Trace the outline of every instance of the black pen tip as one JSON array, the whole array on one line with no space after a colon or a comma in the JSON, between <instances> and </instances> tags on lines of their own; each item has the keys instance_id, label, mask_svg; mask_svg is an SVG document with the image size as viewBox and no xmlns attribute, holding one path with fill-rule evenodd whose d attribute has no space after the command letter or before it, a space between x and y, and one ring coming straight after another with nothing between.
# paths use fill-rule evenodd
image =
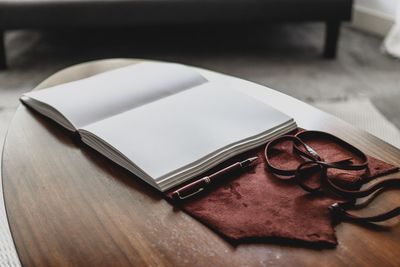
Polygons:
<instances>
[{"instance_id":1,"label":"black pen tip","mask_svg":"<svg viewBox=\"0 0 400 267\"><path fill-rule=\"evenodd\" d=\"M241 162L241 166L244 167L250 166L252 164L258 160L258 157L252 157L250 158L249 158Z\"/></svg>"},{"instance_id":2,"label":"black pen tip","mask_svg":"<svg viewBox=\"0 0 400 267\"><path fill-rule=\"evenodd\" d=\"M252 157L247 160L251 163L252 163L258 160L258 157Z\"/></svg>"}]
</instances>

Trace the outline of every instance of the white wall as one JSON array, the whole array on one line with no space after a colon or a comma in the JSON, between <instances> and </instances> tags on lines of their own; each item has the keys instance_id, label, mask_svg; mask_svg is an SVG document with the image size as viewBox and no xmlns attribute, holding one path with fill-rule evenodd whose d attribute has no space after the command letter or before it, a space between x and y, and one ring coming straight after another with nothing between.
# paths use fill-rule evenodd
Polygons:
<instances>
[{"instance_id":1,"label":"white wall","mask_svg":"<svg viewBox=\"0 0 400 267\"><path fill-rule=\"evenodd\" d=\"M377 34L383 36L385 36L395 21L397 5L400 5L400 0L355 0L352 26L356 28Z\"/></svg>"},{"instance_id":2,"label":"white wall","mask_svg":"<svg viewBox=\"0 0 400 267\"><path fill-rule=\"evenodd\" d=\"M396 13L396 3L400 1L398 0L356 0L355 3L356 6L359 6L375 10L384 14L385 14L394 18Z\"/></svg>"}]
</instances>

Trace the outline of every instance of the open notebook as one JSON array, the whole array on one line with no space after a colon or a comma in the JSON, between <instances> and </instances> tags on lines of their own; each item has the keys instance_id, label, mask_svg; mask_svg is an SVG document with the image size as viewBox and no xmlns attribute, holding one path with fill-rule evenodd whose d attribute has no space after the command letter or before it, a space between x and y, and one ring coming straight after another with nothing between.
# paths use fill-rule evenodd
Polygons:
<instances>
[{"instance_id":1,"label":"open notebook","mask_svg":"<svg viewBox=\"0 0 400 267\"><path fill-rule=\"evenodd\" d=\"M145 62L102 73L88 78L25 94L21 97L21 101L35 110L52 119L69 130L78 132L83 142L161 191L165 191L205 171L230 157L265 143L270 139L288 132L297 127L293 119L262 102L222 83L208 81L191 67L170 63Z\"/></svg>"}]
</instances>

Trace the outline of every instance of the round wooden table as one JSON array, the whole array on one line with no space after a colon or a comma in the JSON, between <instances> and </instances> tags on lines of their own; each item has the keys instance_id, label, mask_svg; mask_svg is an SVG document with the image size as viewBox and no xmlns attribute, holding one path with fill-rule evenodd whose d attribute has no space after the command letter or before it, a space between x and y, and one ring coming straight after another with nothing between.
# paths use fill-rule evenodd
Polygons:
<instances>
[{"instance_id":1,"label":"round wooden table","mask_svg":"<svg viewBox=\"0 0 400 267\"><path fill-rule=\"evenodd\" d=\"M400 266L400 227L394 227L384 231L343 223L336 227L339 243L337 249L317 250L273 244L245 244L234 247L203 225L183 212L175 209L155 190L112 162L82 144L78 138L53 122L20 105L12 121L4 146L2 170L6 208L12 234L20 260L24 266L274 266L308 266L312 265L333 266ZM304 103L268 88L243 81L243 89L293 116L300 127L328 131L348 141L369 154L400 166L400 151L378 139ZM132 59L115 59L86 63L65 69L53 75L38 86L36 90L62 83L87 77L100 72L138 62ZM389 192L377 205L370 206L368 212L379 212L400 203L398 194ZM218 74L200 70L207 78L214 79Z\"/></svg>"}]
</instances>

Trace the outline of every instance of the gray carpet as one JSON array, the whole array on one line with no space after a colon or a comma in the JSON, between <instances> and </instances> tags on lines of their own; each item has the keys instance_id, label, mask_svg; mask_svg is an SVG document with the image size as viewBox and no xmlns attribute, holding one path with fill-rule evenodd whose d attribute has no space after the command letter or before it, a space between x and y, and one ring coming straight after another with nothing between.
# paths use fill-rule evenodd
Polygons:
<instances>
[{"instance_id":1,"label":"gray carpet","mask_svg":"<svg viewBox=\"0 0 400 267\"><path fill-rule=\"evenodd\" d=\"M312 103L314 106L320 109L344 120L352 125L367 131L372 134L400 149L400 131L393 123L389 122L386 118L369 99L363 98L359 98L355 99L350 99L343 101L320 101Z\"/></svg>"},{"instance_id":2,"label":"gray carpet","mask_svg":"<svg viewBox=\"0 0 400 267\"><path fill-rule=\"evenodd\" d=\"M42 80L56 71L70 65L100 58L125 57L146 58L179 62L206 68L244 78L273 88L323 108L333 113L347 105L352 112L377 112L376 107L381 113L373 115L380 123L372 125L388 125L386 121L382 124L382 120L388 120L393 134L397 138L395 125L400 129L400 61L385 56L380 53L381 39L345 27L342 32L338 58L332 61L320 58L323 39L323 25L315 24L285 25L253 28L239 27L220 28L216 27L171 30L146 28L114 31L108 30L42 32L28 31L15 31L7 33L6 49L8 53L9 69L0 73L0 143L2 143L7 125L18 103L18 95L30 90ZM3 210L0 222L0 266L18 266L18 261L12 247L11 237L8 232ZM370 104L360 104L356 100L360 98L367 99Z\"/></svg>"},{"instance_id":3,"label":"gray carpet","mask_svg":"<svg viewBox=\"0 0 400 267\"><path fill-rule=\"evenodd\" d=\"M22 31L10 32L7 36L7 46L10 70L0 73L0 108L5 109L17 106L16 96L30 89L50 74L69 65L100 58L125 57L147 58L174 61L203 67L237 76L263 84L308 102L327 100L340 100L360 97L369 98L377 102L378 108L382 108L388 119L400 127L399 110L395 100L400 100L400 61L380 54L381 39L346 28L342 30L338 59L333 61L321 59L320 55L322 47L324 28L322 24L304 24L302 25L286 25L251 28L197 28L191 33L185 28L172 31L148 28L113 31L109 30L97 31L32 32ZM386 101L395 101L387 111Z\"/></svg>"}]
</instances>

